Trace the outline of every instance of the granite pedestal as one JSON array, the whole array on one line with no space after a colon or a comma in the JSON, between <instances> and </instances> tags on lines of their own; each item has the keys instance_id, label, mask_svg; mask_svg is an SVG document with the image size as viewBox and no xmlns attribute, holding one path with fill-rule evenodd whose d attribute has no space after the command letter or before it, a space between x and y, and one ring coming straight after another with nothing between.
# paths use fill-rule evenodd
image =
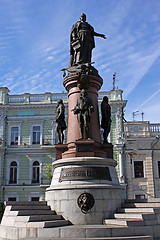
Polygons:
<instances>
[{"instance_id":1,"label":"granite pedestal","mask_svg":"<svg viewBox=\"0 0 160 240\"><path fill-rule=\"evenodd\" d=\"M61 214L67 220L74 224L102 224L104 219L110 217L121 204L125 198L124 193L124 188L119 184L116 171L115 169L116 163L113 159L96 157L76 157L74 158L60 159L55 161L53 165L55 169L50 187L46 191L46 200L49 206L56 211L57 214ZM78 200L79 196L84 193L88 193L92 195L94 199L94 204L89 213L84 213L78 205Z\"/></svg>"}]
</instances>

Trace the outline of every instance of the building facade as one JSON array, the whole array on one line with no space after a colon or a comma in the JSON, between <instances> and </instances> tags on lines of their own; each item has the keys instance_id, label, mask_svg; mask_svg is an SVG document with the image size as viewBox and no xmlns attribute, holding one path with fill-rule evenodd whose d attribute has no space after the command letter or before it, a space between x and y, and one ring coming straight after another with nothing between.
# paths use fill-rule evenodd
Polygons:
<instances>
[{"instance_id":1,"label":"building facade","mask_svg":"<svg viewBox=\"0 0 160 240\"><path fill-rule=\"evenodd\" d=\"M142 121L138 122L124 122L124 144L123 153L125 157L124 166L123 171L127 185L127 195L129 199L142 199L146 198L160 197L160 124L152 124L147 121Z\"/></svg>"},{"instance_id":2,"label":"building facade","mask_svg":"<svg viewBox=\"0 0 160 240\"><path fill-rule=\"evenodd\" d=\"M45 200L45 190L50 184L50 179L48 175L49 164L55 161L55 145L57 141L55 131L55 110L58 99L62 99L65 105L66 121L67 123L67 103L68 105L67 93L57 93L31 94L27 93L19 95L9 95L9 88L3 87L0 90L0 187L0 201L3 202L4 200L11 201L15 200L18 201L24 201ZM114 149L114 158L119 162L119 152L122 151L121 143L121 139L123 135L123 109L127 103L122 98L122 90L117 89L107 92L99 92L99 107L104 96L108 96L111 107L112 123L111 127L110 140L115 146ZM67 129L64 136L67 137ZM119 171L119 167L117 167L117 171Z\"/></svg>"}]
</instances>

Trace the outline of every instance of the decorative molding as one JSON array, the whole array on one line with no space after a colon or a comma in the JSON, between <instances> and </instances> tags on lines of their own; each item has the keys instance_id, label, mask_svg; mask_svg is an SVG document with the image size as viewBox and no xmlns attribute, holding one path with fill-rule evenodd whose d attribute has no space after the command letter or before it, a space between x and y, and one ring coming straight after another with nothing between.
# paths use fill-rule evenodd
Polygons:
<instances>
[{"instance_id":1,"label":"decorative molding","mask_svg":"<svg viewBox=\"0 0 160 240\"><path fill-rule=\"evenodd\" d=\"M138 185L134 185L133 188L134 191L146 191L147 189L147 185L140 185L142 186Z\"/></svg>"}]
</instances>

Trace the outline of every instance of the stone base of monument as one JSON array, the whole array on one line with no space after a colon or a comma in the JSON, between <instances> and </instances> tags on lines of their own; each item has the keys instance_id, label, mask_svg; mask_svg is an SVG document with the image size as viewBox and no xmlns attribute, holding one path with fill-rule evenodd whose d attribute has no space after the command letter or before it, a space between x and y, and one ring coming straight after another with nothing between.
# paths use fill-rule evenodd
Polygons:
<instances>
[{"instance_id":1,"label":"stone base of monument","mask_svg":"<svg viewBox=\"0 0 160 240\"><path fill-rule=\"evenodd\" d=\"M94 141L90 139L91 140L82 139L84 140L76 140L76 141L69 144L59 144L55 145L56 151L56 160L63 158L81 157L85 156L86 157L97 157L109 158L113 158L113 147L111 143L97 143Z\"/></svg>"},{"instance_id":2,"label":"stone base of monument","mask_svg":"<svg viewBox=\"0 0 160 240\"><path fill-rule=\"evenodd\" d=\"M123 187L119 184L115 167L117 162L110 158L92 157L76 157L74 158L60 159L55 161L53 164L55 169L54 170L53 178L50 186L46 192L46 200L49 206L56 211L57 214L61 214L67 220L74 224L102 224L103 220L109 217L120 207L122 203L125 198L125 192Z\"/></svg>"},{"instance_id":3,"label":"stone base of monument","mask_svg":"<svg viewBox=\"0 0 160 240\"><path fill-rule=\"evenodd\" d=\"M35 240L42 239L40 240L63 239L68 240L72 239L77 240L98 240L102 239L109 240L124 240L128 239L141 240L145 240L160 239L160 198L151 198L147 200L126 200L112 217L112 219L104 219L102 224L77 224L73 225L68 221L64 219L62 215L57 215L55 211L52 211L46 202L7 202L4 214L0 226L0 240Z\"/></svg>"}]
</instances>

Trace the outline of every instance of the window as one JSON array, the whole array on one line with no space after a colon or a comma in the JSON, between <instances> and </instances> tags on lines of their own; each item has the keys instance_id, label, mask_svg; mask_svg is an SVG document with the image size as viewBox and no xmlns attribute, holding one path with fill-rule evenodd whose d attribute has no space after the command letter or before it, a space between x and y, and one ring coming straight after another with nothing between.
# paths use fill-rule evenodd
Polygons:
<instances>
[{"instance_id":1,"label":"window","mask_svg":"<svg viewBox=\"0 0 160 240\"><path fill-rule=\"evenodd\" d=\"M31 197L31 201L39 201L39 197Z\"/></svg>"},{"instance_id":2,"label":"window","mask_svg":"<svg viewBox=\"0 0 160 240\"><path fill-rule=\"evenodd\" d=\"M18 131L18 127L11 127L11 145L18 145L18 135L19 135Z\"/></svg>"},{"instance_id":3,"label":"window","mask_svg":"<svg viewBox=\"0 0 160 240\"><path fill-rule=\"evenodd\" d=\"M16 184L17 182L17 164L14 160L12 163L11 161L10 168L10 172L9 183L12 184Z\"/></svg>"},{"instance_id":4,"label":"window","mask_svg":"<svg viewBox=\"0 0 160 240\"><path fill-rule=\"evenodd\" d=\"M31 121L30 124L30 142L31 146L33 144L41 144L42 146L42 136L43 138L42 134L43 124L43 120L37 120L35 121Z\"/></svg>"},{"instance_id":5,"label":"window","mask_svg":"<svg viewBox=\"0 0 160 240\"><path fill-rule=\"evenodd\" d=\"M144 170L143 161L134 161L134 177L137 178L144 178Z\"/></svg>"},{"instance_id":6,"label":"window","mask_svg":"<svg viewBox=\"0 0 160 240\"><path fill-rule=\"evenodd\" d=\"M158 176L160 179L160 161L158 161Z\"/></svg>"},{"instance_id":7,"label":"window","mask_svg":"<svg viewBox=\"0 0 160 240\"><path fill-rule=\"evenodd\" d=\"M40 144L40 126L33 126L33 131L32 144Z\"/></svg>"},{"instance_id":8,"label":"window","mask_svg":"<svg viewBox=\"0 0 160 240\"><path fill-rule=\"evenodd\" d=\"M137 200L142 199L146 199L146 198L145 194L135 194L135 199Z\"/></svg>"},{"instance_id":9,"label":"window","mask_svg":"<svg viewBox=\"0 0 160 240\"><path fill-rule=\"evenodd\" d=\"M30 194L28 196L28 201L42 201L42 194L38 192L30 192Z\"/></svg>"},{"instance_id":10,"label":"window","mask_svg":"<svg viewBox=\"0 0 160 240\"><path fill-rule=\"evenodd\" d=\"M8 201L16 201L16 197L8 197Z\"/></svg>"},{"instance_id":11,"label":"window","mask_svg":"<svg viewBox=\"0 0 160 240\"><path fill-rule=\"evenodd\" d=\"M20 135L21 129L21 121L8 121L8 144L11 145L20 145L21 143Z\"/></svg>"},{"instance_id":12,"label":"window","mask_svg":"<svg viewBox=\"0 0 160 240\"><path fill-rule=\"evenodd\" d=\"M53 141L53 145L57 144L58 140L58 139L57 135L55 131L55 126L56 126L55 122L51 122L53 123L52 131Z\"/></svg>"},{"instance_id":13,"label":"window","mask_svg":"<svg viewBox=\"0 0 160 240\"><path fill-rule=\"evenodd\" d=\"M38 161L34 161L33 163L32 172L32 183L39 183L40 181L40 165Z\"/></svg>"},{"instance_id":14,"label":"window","mask_svg":"<svg viewBox=\"0 0 160 240\"><path fill-rule=\"evenodd\" d=\"M42 168L42 156L37 157L33 157L31 156L29 160L29 174L30 184L41 184L42 182L42 176L41 172ZM37 197L37 194L36 196L32 195L32 197ZM31 201L31 197L30 200L28 201ZM39 198L39 195L38 196Z\"/></svg>"}]
</instances>

